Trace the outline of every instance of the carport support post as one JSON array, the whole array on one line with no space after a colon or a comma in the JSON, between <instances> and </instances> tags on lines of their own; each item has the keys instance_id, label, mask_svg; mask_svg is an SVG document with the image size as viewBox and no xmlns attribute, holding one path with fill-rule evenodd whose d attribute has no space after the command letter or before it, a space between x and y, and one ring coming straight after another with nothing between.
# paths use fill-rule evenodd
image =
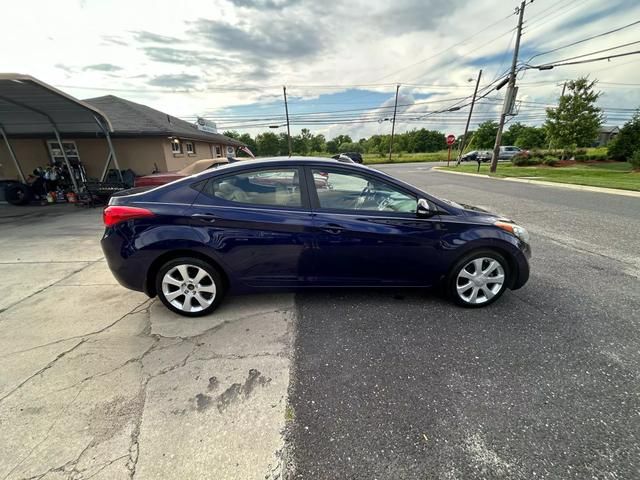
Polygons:
<instances>
[{"instance_id":1,"label":"carport support post","mask_svg":"<svg viewBox=\"0 0 640 480\"><path fill-rule=\"evenodd\" d=\"M103 175L102 182L106 176L108 171L108 167L111 160L113 160L115 166L119 177L121 182L123 183L123 177L119 165L113 144L107 127L94 115L95 122L96 121L103 131L104 133L109 147L110 153L107 158L107 163L104 170Z\"/></svg>"},{"instance_id":2,"label":"carport support post","mask_svg":"<svg viewBox=\"0 0 640 480\"><path fill-rule=\"evenodd\" d=\"M8 151L16 167L21 182L26 184L26 179L24 174L18 161L14 151L9 141L4 128L0 124L0 132L5 142Z\"/></svg>"},{"instance_id":3,"label":"carport support post","mask_svg":"<svg viewBox=\"0 0 640 480\"><path fill-rule=\"evenodd\" d=\"M72 168L63 145L60 135L56 126L52 122L53 129L59 146L62 152L63 157L69 173L74 188L74 192L79 193L79 188Z\"/></svg>"}]
</instances>

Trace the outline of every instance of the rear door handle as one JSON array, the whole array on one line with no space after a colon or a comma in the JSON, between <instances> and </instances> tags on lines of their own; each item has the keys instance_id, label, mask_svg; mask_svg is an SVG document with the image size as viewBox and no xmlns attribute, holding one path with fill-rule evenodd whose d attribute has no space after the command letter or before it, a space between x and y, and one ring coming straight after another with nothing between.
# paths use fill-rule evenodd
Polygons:
<instances>
[{"instance_id":1,"label":"rear door handle","mask_svg":"<svg viewBox=\"0 0 640 480\"><path fill-rule=\"evenodd\" d=\"M335 235L342 233L345 229L339 225L335 224L328 224L321 227L320 228L322 231Z\"/></svg>"},{"instance_id":2,"label":"rear door handle","mask_svg":"<svg viewBox=\"0 0 640 480\"><path fill-rule=\"evenodd\" d=\"M217 217L213 214L201 213L196 213L191 215L192 219L200 220L212 223L216 221Z\"/></svg>"}]
</instances>

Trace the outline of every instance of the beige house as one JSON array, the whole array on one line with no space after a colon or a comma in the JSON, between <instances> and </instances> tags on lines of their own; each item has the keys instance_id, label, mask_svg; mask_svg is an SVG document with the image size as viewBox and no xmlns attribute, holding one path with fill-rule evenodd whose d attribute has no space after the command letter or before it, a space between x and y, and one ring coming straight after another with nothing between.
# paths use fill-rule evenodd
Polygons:
<instances>
[{"instance_id":1,"label":"beige house","mask_svg":"<svg viewBox=\"0 0 640 480\"><path fill-rule=\"evenodd\" d=\"M112 127L111 136L120 168L133 170L136 175L146 175L156 171L164 172L179 170L199 159L234 156L238 147L245 145L226 136L208 131L195 125L144 105L111 95L84 100L84 102L102 112L108 119ZM66 134L62 136L62 143L68 158L72 162L79 160L90 178L101 178L109 151L109 147L103 136L85 132L76 134ZM48 134L20 135L11 137L11 144L25 174L30 174L36 167L44 167L52 162L64 160L59 144L52 133ZM5 145L0 142L0 179L18 179L18 172Z\"/></svg>"}]
</instances>

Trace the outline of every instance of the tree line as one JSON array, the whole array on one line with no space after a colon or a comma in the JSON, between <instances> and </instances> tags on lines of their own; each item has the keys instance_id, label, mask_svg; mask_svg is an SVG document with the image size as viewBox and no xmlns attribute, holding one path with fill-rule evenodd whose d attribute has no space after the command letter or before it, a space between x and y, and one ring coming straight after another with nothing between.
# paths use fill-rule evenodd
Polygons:
<instances>
[{"instance_id":1,"label":"tree line","mask_svg":"<svg viewBox=\"0 0 640 480\"><path fill-rule=\"evenodd\" d=\"M595 104L602 93L595 91L597 80L590 80L584 77L566 83L566 93L559 98L557 107L546 109L546 122L541 126L532 126L517 122L512 122L503 134L502 145L514 145L524 149L552 148L569 151L594 145L603 120L603 111ZM328 140L323 134L314 134L304 127L298 135L291 136L292 152L298 155L321 154L335 154L341 152L355 152L384 155L389 152L390 135L374 135L368 138L361 138L356 141L348 135L340 135ZM394 152L421 153L442 151L447 148L445 132L421 128L394 135ZM289 151L287 133L262 132L253 137L247 133L240 134L236 131L225 131L224 135L237 139L246 144L256 155L264 156L287 155ZM498 127L497 121L485 121L468 134L465 150L493 149Z\"/></svg>"}]
</instances>

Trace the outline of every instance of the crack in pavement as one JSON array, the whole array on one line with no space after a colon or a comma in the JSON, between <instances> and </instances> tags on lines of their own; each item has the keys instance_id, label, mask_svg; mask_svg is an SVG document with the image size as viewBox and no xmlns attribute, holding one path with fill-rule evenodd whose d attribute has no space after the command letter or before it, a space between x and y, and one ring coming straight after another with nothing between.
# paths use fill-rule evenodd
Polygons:
<instances>
[{"instance_id":1,"label":"crack in pavement","mask_svg":"<svg viewBox=\"0 0 640 480\"><path fill-rule=\"evenodd\" d=\"M68 409L74 404L76 400L83 391L84 387L80 387L78 391L71 401L63 407L52 424L51 424L44 437L37 444L32 447L27 455L6 474L3 480L5 480L31 456L36 449L48 439L51 432Z\"/></svg>"},{"instance_id":2,"label":"crack in pavement","mask_svg":"<svg viewBox=\"0 0 640 480\"><path fill-rule=\"evenodd\" d=\"M102 261L103 256L99 259L94 261L83 262L88 264L79 269L75 270L52 283L46 286L7 306L1 309L0 310L0 314L4 313L13 307L39 294L76 274ZM67 263L65 262L59 262L62 263ZM21 264L22 262L18 262Z\"/></svg>"},{"instance_id":3,"label":"crack in pavement","mask_svg":"<svg viewBox=\"0 0 640 480\"><path fill-rule=\"evenodd\" d=\"M82 338L83 339L102 333L114 326L128 316L144 312L145 310L149 308L153 302L153 299L147 299L142 303L137 305L130 311L126 313L110 324L100 329L84 334L65 338L44 344L13 352L4 355L0 355L0 359L10 356L32 351L41 348L43 348L65 342L71 340ZM149 303L149 305L145 304Z\"/></svg>"},{"instance_id":4,"label":"crack in pavement","mask_svg":"<svg viewBox=\"0 0 640 480\"><path fill-rule=\"evenodd\" d=\"M42 368L24 380L14 388L0 398L0 403L1 403L20 389L31 380L53 367L58 361L85 343L91 336L96 335L105 331L112 327L125 318L130 315L142 312L137 309L150 301L145 299L145 301L109 325L94 332L50 343L49 345L79 338L81 339L79 342L69 349L64 351L56 356L54 359Z\"/></svg>"},{"instance_id":5,"label":"crack in pavement","mask_svg":"<svg viewBox=\"0 0 640 480\"><path fill-rule=\"evenodd\" d=\"M129 478L133 479L136 474L140 452L140 438L142 423L146 405L148 387L149 381L183 367L192 362L219 359L238 359L267 356L287 356L282 352L273 353L261 352L251 355L218 354L207 352L203 358L192 357L207 344L202 342L203 338L232 324L249 319L279 312L285 313L292 310L288 308L278 308L254 313L223 321L193 336L165 336L159 333L152 333L151 307L153 300L147 299L122 316L101 329L85 334L59 340L11 354L20 353L71 340L80 339L74 345L58 355L46 365L23 381L0 399L0 403L13 395L32 380L48 371L59 361L85 344L101 342L101 338L91 338L107 331L129 316L146 312L144 328L136 335L153 339L153 343L141 353L108 370L84 377L73 384L55 391L77 389L75 396L59 413L45 435L11 470L4 478L10 477L46 441L57 424L92 380L109 375L129 365L136 363L140 366L140 387L134 399L137 398L135 416L131 421L133 426L127 453L99 465L99 469L94 472L96 465L80 470L78 465L88 450L101 443L94 436L77 456L63 464L49 469L43 473L31 477L27 480L40 479L51 473L61 473L77 479L83 478L84 473L91 471L89 479L118 460L127 460L124 466L127 470ZM185 342L191 346L181 359L156 371L147 371L149 365L145 365L144 359L154 352L185 345Z\"/></svg>"}]
</instances>

